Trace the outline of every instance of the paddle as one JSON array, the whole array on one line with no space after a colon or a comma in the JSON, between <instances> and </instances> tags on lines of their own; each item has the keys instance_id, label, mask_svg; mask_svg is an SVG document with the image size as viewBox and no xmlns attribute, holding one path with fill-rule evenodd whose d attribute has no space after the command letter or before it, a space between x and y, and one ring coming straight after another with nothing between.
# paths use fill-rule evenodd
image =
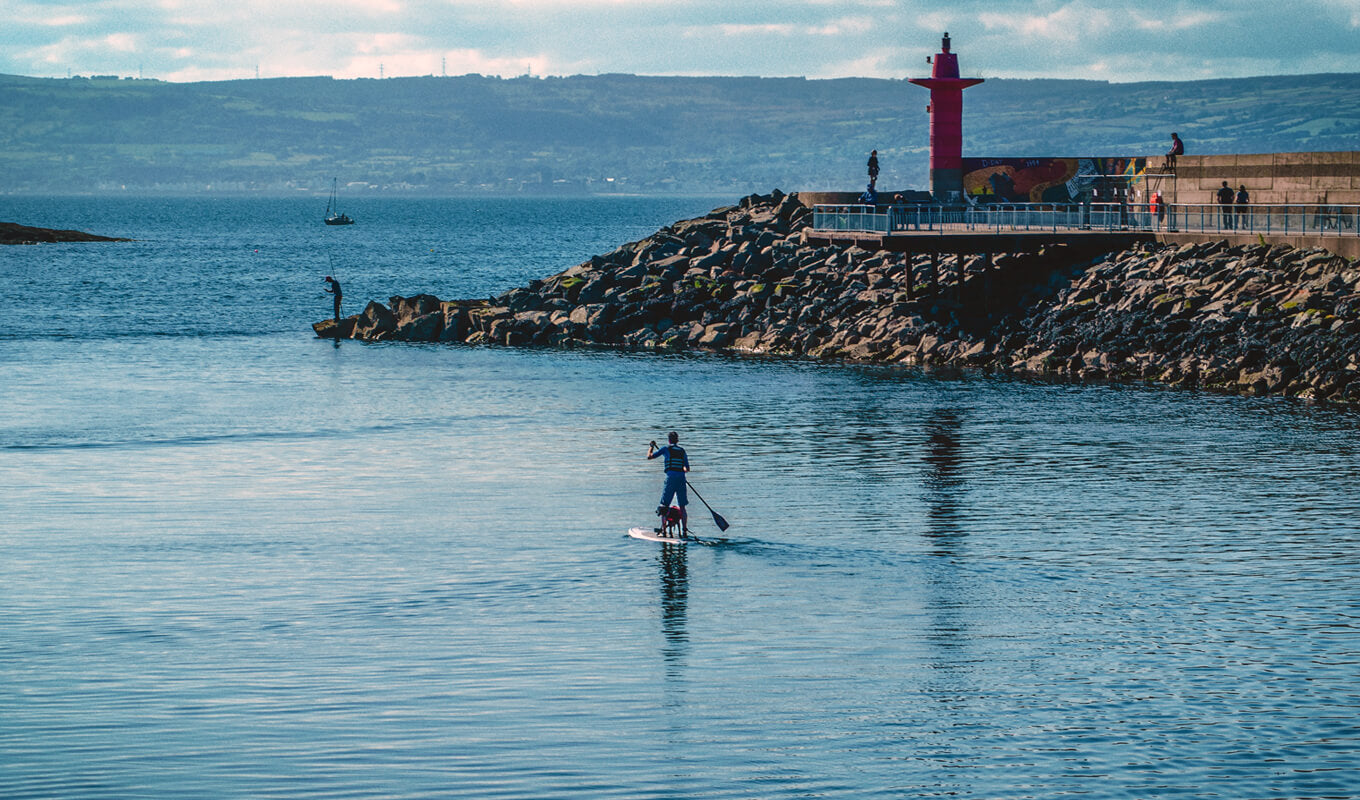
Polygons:
<instances>
[{"instance_id":1,"label":"paddle","mask_svg":"<svg viewBox=\"0 0 1360 800\"><path fill-rule=\"evenodd\" d=\"M716 525L720 531L726 531L730 524L709 505L686 479L687 485L695 494L710 512Z\"/></svg>"}]
</instances>

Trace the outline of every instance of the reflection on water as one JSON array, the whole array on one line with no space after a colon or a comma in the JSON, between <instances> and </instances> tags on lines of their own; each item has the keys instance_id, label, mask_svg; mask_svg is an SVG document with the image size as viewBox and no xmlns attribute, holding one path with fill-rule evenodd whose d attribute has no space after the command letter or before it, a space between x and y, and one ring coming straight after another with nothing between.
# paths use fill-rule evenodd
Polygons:
<instances>
[{"instance_id":1,"label":"reflection on water","mask_svg":"<svg viewBox=\"0 0 1360 800\"><path fill-rule=\"evenodd\" d=\"M923 533L931 543L930 555L934 556L927 579L928 589L927 604L931 617L928 640L940 648L958 648L967 643L966 621L961 609L968 596L960 572L965 533L962 525L964 496L966 492L963 470L962 433L963 413L952 408L936 408L926 416L925 427L927 436L924 473L921 480L926 506L926 524ZM941 658L931 663L938 668L955 669L961 664L957 659Z\"/></svg>"},{"instance_id":2,"label":"reflection on water","mask_svg":"<svg viewBox=\"0 0 1360 800\"><path fill-rule=\"evenodd\" d=\"M662 544L658 558L662 632L665 640L662 655L666 670L666 677L671 680L681 677L688 649L688 634L686 624L689 583L687 567L687 546L682 544Z\"/></svg>"},{"instance_id":3,"label":"reflection on water","mask_svg":"<svg viewBox=\"0 0 1360 800\"><path fill-rule=\"evenodd\" d=\"M925 493L928 525L926 534L935 541L938 555L951 555L957 541L963 534L960 524L962 499L965 493L961 447L962 414L952 409L938 409L931 412L926 420L927 443L925 459L927 466L922 482Z\"/></svg>"}]
</instances>

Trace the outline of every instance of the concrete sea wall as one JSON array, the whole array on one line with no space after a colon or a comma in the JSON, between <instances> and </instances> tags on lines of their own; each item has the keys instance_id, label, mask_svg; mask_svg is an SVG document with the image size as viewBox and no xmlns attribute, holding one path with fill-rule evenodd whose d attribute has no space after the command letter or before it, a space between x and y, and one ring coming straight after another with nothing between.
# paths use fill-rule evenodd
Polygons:
<instances>
[{"instance_id":1,"label":"concrete sea wall","mask_svg":"<svg viewBox=\"0 0 1360 800\"><path fill-rule=\"evenodd\" d=\"M508 345L623 347L662 350L696 349L1108 380L1141 381L1242 393L1312 398L1340 403L1360 403L1360 266L1326 250L1221 242L1143 245L1118 253L1091 253L1058 247L1036 254L998 256L986 271L980 258L948 259L938 275L929 258L807 245L803 238L812 213L799 200L776 191L681 222L552 276L487 300L442 300L430 294L372 302L357 316L315 324L318 337Z\"/></svg>"},{"instance_id":2,"label":"concrete sea wall","mask_svg":"<svg viewBox=\"0 0 1360 800\"><path fill-rule=\"evenodd\" d=\"M1235 189L1244 185L1249 191L1254 204L1274 205L1291 204L1360 204L1360 151L1220 155L1185 155L1177 159L1174 179L1165 179L1159 187L1169 202L1192 203L1214 203L1214 194L1225 180ZM1148 160L1150 172L1161 171L1162 156L1150 156Z\"/></svg>"}]
</instances>

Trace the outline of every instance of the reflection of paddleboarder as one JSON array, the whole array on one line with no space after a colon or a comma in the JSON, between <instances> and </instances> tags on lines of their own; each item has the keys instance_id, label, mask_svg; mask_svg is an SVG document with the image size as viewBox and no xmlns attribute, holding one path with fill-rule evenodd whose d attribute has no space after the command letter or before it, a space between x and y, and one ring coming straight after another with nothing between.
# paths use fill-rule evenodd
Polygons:
<instances>
[{"instance_id":1,"label":"reflection of paddleboarder","mask_svg":"<svg viewBox=\"0 0 1360 800\"><path fill-rule=\"evenodd\" d=\"M684 535L688 535L687 516L687 487L685 475L690 470L686 451L678 445L678 433L672 430L668 435L668 446L658 448L655 441L650 442L647 459L653 459L659 457L664 457L665 482L658 513L662 513L674 497L679 505Z\"/></svg>"},{"instance_id":2,"label":"reflection of paddleboarder","mask_svg":"<svg viewBox=\"0 0 1360 800\"><path fill-rule=\"evenodd\" d=\"M334 320L338 324L340 320L342 297L342 292L340 284L331 276L326 276L323 280L331 285L324 290L328 293L333 294L334 298Z\"/></svg>"}]
</instances>

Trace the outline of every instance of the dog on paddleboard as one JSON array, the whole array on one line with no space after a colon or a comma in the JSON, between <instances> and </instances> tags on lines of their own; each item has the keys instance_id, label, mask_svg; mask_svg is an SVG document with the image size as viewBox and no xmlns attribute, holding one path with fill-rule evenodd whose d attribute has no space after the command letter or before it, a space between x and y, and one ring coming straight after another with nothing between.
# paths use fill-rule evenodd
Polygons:
<instances>
[{"instance_id":1,"label":"dog on paddleboard","mask_svg":"<svg viewBox=\"0 0 1360 800\"><path fill-rule=\"evenodd\" d=\"M656 513L661 519L661 527L655 531L666 537L682 538L683 530L681 511L677 506L658 506Z\"/></svg>"}]
</instances>

